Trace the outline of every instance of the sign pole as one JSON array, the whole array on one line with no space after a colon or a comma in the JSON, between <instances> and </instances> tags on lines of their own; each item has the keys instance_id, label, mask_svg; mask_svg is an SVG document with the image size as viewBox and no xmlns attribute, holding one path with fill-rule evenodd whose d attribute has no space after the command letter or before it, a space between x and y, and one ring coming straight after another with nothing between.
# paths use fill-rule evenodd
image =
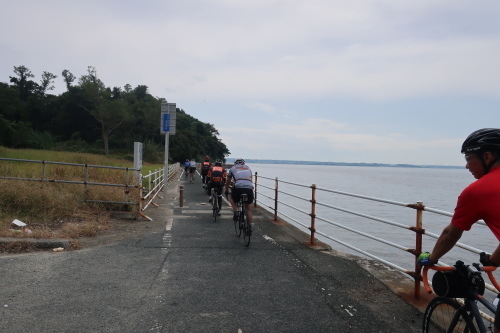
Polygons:
<instances>
[{"instance_id":1,"label":"sign pole","mask_svg":"<svg viewBox=\"0 0 500 333\"><path fill-rule=\"evenodd\" d=\"M165 135L165 147L164 170L164 200L167 201L167 189L168 179L169 157L169 136L175 134L176 124L176 103L169 103L166 101L161 102L161 118L160 133Z\"/></svg>"},{"instance_id":2,"label":"sign pole","mask_svg":"<svg viewBox=\"0 0 500 333\"><path fill-rule=\"evenodd\" d=\"M168 164L169 148L169 133L166 133L165 138L165 151L164 170L164 198L166 202L167 200L167 188L168 174L168 170L169 162Z\"/></svg>"}]
</instances>

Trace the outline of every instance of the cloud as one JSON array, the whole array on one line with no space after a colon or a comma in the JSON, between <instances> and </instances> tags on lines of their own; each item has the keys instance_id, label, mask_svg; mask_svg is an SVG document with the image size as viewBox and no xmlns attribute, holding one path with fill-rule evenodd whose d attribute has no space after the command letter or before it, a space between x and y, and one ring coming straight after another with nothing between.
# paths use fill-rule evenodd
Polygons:
<instances>
[{"instance_id":1,"label":"cloud","mask_svg":"<svg viewBox=\"0 0 500 333\"><path fill-rule=\"evenodd\" d=\"M245 105L248 107L246 108L257 110L270 114L274 114L276 111L274 107L263 103L255 102L253 103Z\"/></svg>"},{"instance_id":2,"label":"cloud","mask_svg":"<svg viewBox=\"0 0 500 333\"><path fill-rule=\"evenodd\" d=\"M345 152L350 154L354 152L360 152L360 158L364 157L361 152L369 151L373 153L383 153L385 157L389 153L410 155L415 154L421 154L422 151L434 149L450 151L455 154L456 147L461 144L461 139L427 139L417 140L400 133L391 133L384 135L359 134L352 126L334 122L328 119L307 119L297 125L271 124L259 129L240 127L223 128L219 130L222 139L231 137L228 141L232 147L237 147L238 151L252 152L257 156L265 155L266 151L277 152L289 151L292 155L296 155L295 151L304 151L314 152L314 156L338 156L339 153Z\"/></svg>"}]
</instances>

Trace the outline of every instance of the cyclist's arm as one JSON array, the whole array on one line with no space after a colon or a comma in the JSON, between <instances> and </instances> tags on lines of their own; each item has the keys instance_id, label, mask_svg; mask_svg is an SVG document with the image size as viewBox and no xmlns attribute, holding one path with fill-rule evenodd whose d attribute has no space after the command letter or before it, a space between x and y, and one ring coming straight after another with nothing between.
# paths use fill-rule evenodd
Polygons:
<instances>
[{"instance_id":1,"label":"cyclist's arm","mask_svg":"<svg viewBox=\"0 0 500 333\"><path fill-rule=\"evenodd\" d=\"M500 264L500 245L498 245L498 246L491 255L489 259L491 263L496 264Z\"/></svg>"},{"instance_id":2,"label":"cyclist's arm","mask_svg":"<svg viewBox=\"0 0 500 333\"><path fill-rule=\"evenodd\" d=\"M463 232L464 231L451 223L446 227L444 228L441 234L436 243L429 259L434 262L436 262L444 255L451 250L461 237ZM499 253L500 256L500 250Z\"/></svg>"},{"instance_id":3,"label":"cyclist's arm","mask_svg":"<svg viewBox=\"0 0 500 333\"><path fill-rule=\"evenodd\" d=\"M227 175L225 184L224 189L225 192L228 192L229 188L229 185L231 181L231 179L232 175L231 177L228 173Z\"/></svg>"}]
</instances>

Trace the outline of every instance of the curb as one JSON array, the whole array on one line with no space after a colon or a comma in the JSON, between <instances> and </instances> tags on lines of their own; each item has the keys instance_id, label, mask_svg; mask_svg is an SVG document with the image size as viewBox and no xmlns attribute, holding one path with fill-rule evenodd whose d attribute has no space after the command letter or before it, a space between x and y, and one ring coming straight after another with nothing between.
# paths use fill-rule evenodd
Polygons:
<instances>
[{"instance_id":1,"label":"curb","mask_svg":"<svg viewBox=\"0 0 500 333\"><path fill-rule=\"evenodd\" d=\"M46 239L24 238L9 238L5 237L0 239L0 246L5 245L28 244L36 248L42 249L59 248L68 249L70 246L70 239Z\"/></svg>"}]
</instances>

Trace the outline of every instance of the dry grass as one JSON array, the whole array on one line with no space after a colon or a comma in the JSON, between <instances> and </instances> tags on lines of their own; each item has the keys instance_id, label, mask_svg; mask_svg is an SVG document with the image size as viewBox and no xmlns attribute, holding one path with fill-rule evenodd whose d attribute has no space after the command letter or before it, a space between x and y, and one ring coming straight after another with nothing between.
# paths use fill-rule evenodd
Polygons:
<instances>
[{"instance_id":1,"label":"dry grass","mask_svg":"<svg viewBox=\"0 0 500 333\"><path fill-rule=\"evenodd\" d=\"M121 187L99 186L76 184L21 180L0 180L0 237L11 237L20 238L19 242L12 243L8 248L0 248L0 252L5 251L9 252L30 251L32 247L22 238L66 238L75 239L94 236L111 227L109 214L111 210L130 210L133 206L93 203L88 205L85 200L101 200L121 202L128 200L132 202L137 201L139 194L137 189ZM50 180L60 180L81 182L85 181L85 168L81 166L74 166L47 164L26 162L0 161L0 176L41 179ZM0 147L0 157L33 160L40 160L95 165L131 167L130 162L107 158L97 155L27 150L14 150ZM129 171L103 168L89 168L87 183L104 183L125 184L126 179L131 185L133 181L133 173ZM15 218L28 225L29 232L14 229L12 222ZM74 241L72 247L78 248L78 242Z\"/></svg>"},{"instance_id":2,"label":"dry grass","mask_svg":"<svg viewBox=\"0 0 500 333\"><path fill-rule=\"evenodd\" d=\"M66 238L73 238L93 236L108 228L110 207L102 204L95 204L89 205L84 202L85 192L83 185L63 184L44 183L29 181L0 180L0 237ZM123 190L117 192L115 188L104 187L89 190L87 196L91 199L112 200L123 201ZM14 229L12 222L15 218L27 224L31 233L21 232Z\"/></svg>"}]
</instances>

